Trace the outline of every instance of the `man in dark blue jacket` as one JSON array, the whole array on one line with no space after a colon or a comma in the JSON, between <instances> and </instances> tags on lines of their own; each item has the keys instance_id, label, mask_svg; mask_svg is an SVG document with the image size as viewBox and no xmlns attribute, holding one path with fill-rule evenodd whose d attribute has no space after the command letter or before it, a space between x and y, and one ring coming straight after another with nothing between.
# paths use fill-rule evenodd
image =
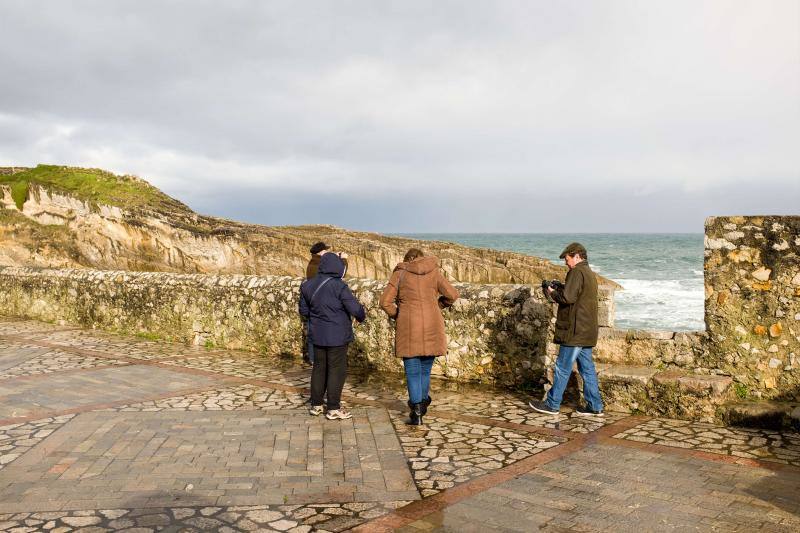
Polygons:
<instances>
[{"instance_id":1,"label":"man in dark blue jacket","mask_svg":"<svg viewBox=\"0 0 800 533\"><path fill-rule=\"evenodd\" d=\"M314 277L303 282L300 289L299 314L309 320L309 334L314 344L314 358L311 383L311 415L318 415L322 413L323 398L327 388L328 410L326 416L330 420L351 418L351 414L341 409L340 400L347 369L347 347L353 339L352 318L362 322L367 318L364 308L357 300L348 286L342 279L346 269L345 264L336 253L326 253L321 257L318 272Z\"/></svg>"}]
</instances>

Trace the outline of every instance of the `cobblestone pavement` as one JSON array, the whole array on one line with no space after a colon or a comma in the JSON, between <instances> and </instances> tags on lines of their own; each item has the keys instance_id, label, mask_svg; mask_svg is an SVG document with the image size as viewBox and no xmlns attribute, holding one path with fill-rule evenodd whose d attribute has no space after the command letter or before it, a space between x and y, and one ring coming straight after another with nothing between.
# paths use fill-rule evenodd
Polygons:
<instances>
[{"instance_id":1,"label":"cobblestone pavement","mask_svg":"<svg viewBox=\"0 0 800 533\"><path fill-rule=\"evenodd\" d=\"M27 320L0 318L0 531L324 531L456 531L745 530L797 531L800 527L800 435L609 413L601 420L578 417L569 405L556 417L530 412L526 396L490 388L433 381L431 409L423 427L406 426L405 391L402 378L351 369L342 399L355 416L347 421L332 421L307 414L309 367L284 358L267 358L257 354L193 347Z\"/></svg>"},{"instance_id":2,"label":"cobblestone pavement","mask_svg":"<svg viewBox=\"0 0 800 533\"><path fill-rule=\"evenodd\" d=\"M679 420L653 419L619 434L615 438L681 448L702 450L708 452L745 458L759 459L792 465L800 467L800 434L795 433L732 427L721 427L705 423L693 423Z\"/></svg>"}]
</instances>

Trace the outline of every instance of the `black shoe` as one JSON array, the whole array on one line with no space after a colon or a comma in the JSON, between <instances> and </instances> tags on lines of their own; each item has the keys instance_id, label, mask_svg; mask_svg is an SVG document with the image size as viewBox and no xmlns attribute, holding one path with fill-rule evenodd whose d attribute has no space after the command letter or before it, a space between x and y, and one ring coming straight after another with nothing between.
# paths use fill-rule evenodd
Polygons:
<instances>
[{"instance_id":1,"label":"black shoe","mask_svg":"<svg viewBox=\"0 0 800 533\"><path fill-rule=\"evenodd\" d=\"M528 404L531 408L538 412L546 414L557 415L559 414L559 411L553 409L548 406L545 402L536 400L529 400Z\"/></svg>"},{"instance_id":2,"label":"black shoe","mask_svg":"<svg viewBox=\"0 0 800 533\"><path fill-rule=\"evenodd\" d=\"M421 413L424 417L427 413L428 408L432 401L431 397L429 396L421 402Z\"/></svg>"},{"instance_id":3,"label":"black shoe","mask_svg":"<svg viewBox=\"0 0 800 533\"><path fill-rule=\"evenodd\" d=\"M411 408L409 418L408 425L423 425L422 403L415 404L411 404L409 400L409 407Z\"/></svg>"},{"instance_id":4,"label":"black shoe","mask_svg":"<svg viewBox=\"0 0 800 533\"><path fill-rule=\"evenodd\" d=\"M603 417L605 412L601 411L596 411L592 410L587 406L585 407L578 407L575 409L575 413L580 416L597 417Z\"/></svg>"}]
</instances>

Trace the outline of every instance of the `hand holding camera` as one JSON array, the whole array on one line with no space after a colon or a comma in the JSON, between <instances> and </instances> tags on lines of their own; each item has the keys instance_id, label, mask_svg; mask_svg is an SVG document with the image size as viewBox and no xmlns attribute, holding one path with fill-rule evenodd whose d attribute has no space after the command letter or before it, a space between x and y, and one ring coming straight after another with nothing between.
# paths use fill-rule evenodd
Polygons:
<instances>
[{"instance_id":1,"label":"hand holding camera","mask_svg":"<svg viewBox=\"0 0 800 533\"><path fill-rule=\"evenodd\" d=\"M564 284L557 280L543 280L541 285L544 295L552 300L551 295L555 290L560 289L564 290Z\"/></svg>"}]
</instances>

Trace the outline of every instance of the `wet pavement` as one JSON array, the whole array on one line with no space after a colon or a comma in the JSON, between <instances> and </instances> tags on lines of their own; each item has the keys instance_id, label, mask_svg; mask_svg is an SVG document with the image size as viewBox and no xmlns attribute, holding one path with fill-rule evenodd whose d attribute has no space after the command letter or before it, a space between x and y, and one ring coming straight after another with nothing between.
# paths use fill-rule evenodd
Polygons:
<instances>
[{"instance_id":1,"label":"wet pavement","mask_svg":"<svg viewBox=\"0 0 800 533\"><path fill-rule=\"evenodd\" d=\"M558 417L531 412L523 395L503 390L433 381L433 401L424 428L407 426L403 377L351 370L342 400L355 416L347 421L332 421L307 414L309 368L294 361L241 352L192 347L13 318L0 318L0 531L347 531L545 531L800 530L800 433L735 428L609 412L603 419L580 417L567 405Z\"/></svg>"}]
</instances>

